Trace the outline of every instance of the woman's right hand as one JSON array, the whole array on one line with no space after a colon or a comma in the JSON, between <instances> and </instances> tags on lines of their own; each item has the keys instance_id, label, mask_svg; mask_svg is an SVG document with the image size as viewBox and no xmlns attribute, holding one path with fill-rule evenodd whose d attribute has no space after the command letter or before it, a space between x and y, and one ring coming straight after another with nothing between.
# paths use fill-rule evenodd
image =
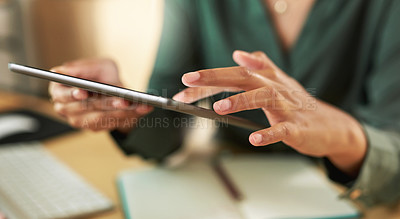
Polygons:
<instances>
[{"instance_id":1,"label":"woman's right hand","mask_svg":"<svg viewBox=\"0 0 400 219\"><path fill-rule=\"evenodd\" d=\"M49 86L49 91L51 98L54 103L54 110L67 119L71 126L78 128L89 129L95 131L100 131L104 130L108 131L115 130L125 133L129 132L135 125L139 118L145 115L151 111L152 107L141 104L133 104L121 98L104 96L99 94L91 93L85 90L79 88L67 86L59 83L51 82ZM123 86L119 78L117 66L112 60L106 59L84 59L66 63L61 66L53 67L51 71L114 85L119 86Z\"/></svg>"}]
</instances>

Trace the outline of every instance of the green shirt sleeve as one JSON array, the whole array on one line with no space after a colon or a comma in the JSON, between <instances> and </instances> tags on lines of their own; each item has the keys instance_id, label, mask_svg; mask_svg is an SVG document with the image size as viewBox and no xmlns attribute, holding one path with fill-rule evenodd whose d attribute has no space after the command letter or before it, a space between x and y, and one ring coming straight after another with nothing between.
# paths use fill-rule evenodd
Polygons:
<instances>
[{"instance_id":1,"label":"green shirt sleeve","mask_svg":"<svg viewBox=\"0 0 400 219\"><path fill-rule=\"evenodd\" d=\"M367 104L360 106L356 115L362 122L368 141L368 151L359 175L353 185L347 193L347 196L356 189L362 192L357 199L368 206L379 204L390 203L400 199L400 30L399 26L400 16L400 1L395 0L391 2L388 12L383 20L381 24L381 33L378 38L371 66L371 73L366 83L366 92Z\"/></svg>"},{"instance_id":2,"label":"green shirt sleeve","mask_svg":"<svg viewBox=\"0 0 400 219\"><path fill-rule=\"evenodd\" d=\"M170 98L180 90L185 89L180 79L183 73L198 69L199 60L196 56L198 43L195 41L193 26L193 15L189 16L189 12L194 13L190 8L191 6L190 1L165 0L165 4L163 29L158 52L154 69L148 87L148 92L154 94ZM155 108L153 112L139 120L136 127L128 136L122 137L114 132L112 134L123 151L127 154L137 154L145 158L161 161L167 156L180 148L184 136L183 132L190 123L190 117L177 113Z\"/></svg>"}]
</instances>

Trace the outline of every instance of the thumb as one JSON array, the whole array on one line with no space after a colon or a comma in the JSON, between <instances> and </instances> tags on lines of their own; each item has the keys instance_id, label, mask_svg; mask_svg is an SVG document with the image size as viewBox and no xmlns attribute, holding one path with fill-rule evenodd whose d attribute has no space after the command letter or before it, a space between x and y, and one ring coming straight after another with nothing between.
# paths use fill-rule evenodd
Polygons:
<instances>
[{"instance_id":1,"label":"thumb","mask_svg":"<svg viewBox=\"0 0 400 219\"><path fill-rule=\"evenodd\" d=\"M87 78L89 77L83 77L86 75L82 75L82 73L81 71L77 71L77 69L73 67L64 65L60 65L62 66L57 66L50 69L50 71L62 74L69 75L77 77Z\"/></svg>"},{"instance_id":2,"label":"thumb","mask_svg":"<svg viewBox=\"0 0 400 219\"><path fill-rule=\"evenodd\" d=\"M249 53L244 51L236 50L233 54L233 58L236 63L241 66L249 68L251 70L259 70L267 68L276 68L275 64L262 52L257 52Z\"/></svg>"}]
</instances>

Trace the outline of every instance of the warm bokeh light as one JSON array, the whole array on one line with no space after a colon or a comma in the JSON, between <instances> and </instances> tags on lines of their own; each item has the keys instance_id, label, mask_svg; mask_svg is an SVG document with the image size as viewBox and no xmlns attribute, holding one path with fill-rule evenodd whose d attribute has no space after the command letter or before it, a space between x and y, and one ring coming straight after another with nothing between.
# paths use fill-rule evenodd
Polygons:
<instances>
[{"instance_id":1,"label":"warm bokeh light","mask_svg":"<svg viewBox=\"0 0 400 219\"><path fill-rule=\"evenodd\" d=\"M8 18L15 19L11 22L3 21L4 25L0 25L0 33L14 31L14 35L20 35L20 46L24 48L21 56L12 58L0 55L2 70L8 61L12 61L48 69L64 62L76 59L92 57L103 57L112 58L118 63L123 81L127 87L144 90L153 65L161 30L163 10L163 1L159 0L142 1L138 0L87 0L83 1L79 0L60 1L48 0L26 1L12 1L2 0L0 2L4 9L0 16L5 16L15 11L19 12L19 18L13 16ZM45 95L47 83L42 83L32 79L25 80L32 80L31 85L32 89L37 89ZM18 77L5 72L1 84L10 84ZM20 26L21 31L17 31Z\"/></svg>"}]
</instances>

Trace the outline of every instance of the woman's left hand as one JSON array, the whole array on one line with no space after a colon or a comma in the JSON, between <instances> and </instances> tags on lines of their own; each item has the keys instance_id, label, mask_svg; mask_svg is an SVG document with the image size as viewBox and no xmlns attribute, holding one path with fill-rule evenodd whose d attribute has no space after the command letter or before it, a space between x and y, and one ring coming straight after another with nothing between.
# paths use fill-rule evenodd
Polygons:
<instances>
[{"instance_id":1,"label":"woman's left hand","mask_svg":"<svg viewBox=\"0 0 400 219\"><path fill-rule=\"evenodd\" d=\"M174 96L175 101L192 102L225 91L245 91L214 103L213 108L219 114L223 115L241 111L262 108L271 126L265 129L254 132L249 136L250 143L255 146L262 146L281 141L303 154L320 157L327 157L341 170L353 176L357 174L366 153L367 144L365 135L359 122L350 115L339 109L314 97L300 84L281 70L262 52L249 53L237 50L233 55L235 62L241 66L204 70L183 74L182 81L188 88Z\"/></svg>"}]
</instances>

